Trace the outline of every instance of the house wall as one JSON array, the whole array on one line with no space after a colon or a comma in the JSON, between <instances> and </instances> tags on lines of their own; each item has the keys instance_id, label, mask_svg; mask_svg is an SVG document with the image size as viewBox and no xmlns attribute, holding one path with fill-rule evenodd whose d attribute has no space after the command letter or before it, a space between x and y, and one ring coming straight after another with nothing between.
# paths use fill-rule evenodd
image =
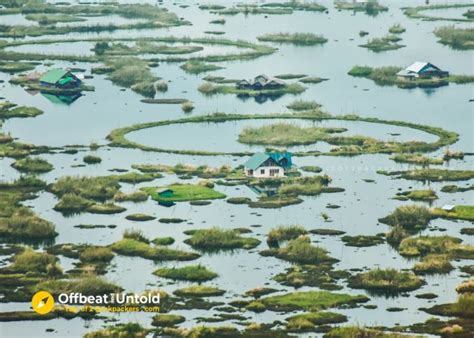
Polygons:
<instances>
[{"instance_id":1,"label":"house wall","mask_svg":"<svg viewBox=\"0 0 474 338\"><path fill-rule=\"evenodd\" d=\"M252 176L258 178L282 177L284 177L284 169L280 167L276 166L262 166L255 170L254 170L252 175L250 175L250 172L248 168L244 169L247 176ZM279 171L271 175L271 170L274 171Z\"/></svg>"}]
</instances>

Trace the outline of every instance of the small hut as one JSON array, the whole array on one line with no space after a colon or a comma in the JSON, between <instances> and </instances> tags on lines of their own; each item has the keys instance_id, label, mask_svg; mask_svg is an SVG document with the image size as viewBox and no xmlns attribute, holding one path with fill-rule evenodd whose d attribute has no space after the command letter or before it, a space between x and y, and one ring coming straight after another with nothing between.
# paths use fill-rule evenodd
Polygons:
<instances>
[{"instance_id":1,"label":"small hut","mask_svg":"<svg viewBox=\"0 0 474 338\"><path fill-rule=\"evenodd\" d=\"M47 72L41 76L39 80L41 87L64 89L72 89L80 87L81 83L82 83L80 79L69 71L62 69L52 69Z\"/></svg>"}]
</instances>

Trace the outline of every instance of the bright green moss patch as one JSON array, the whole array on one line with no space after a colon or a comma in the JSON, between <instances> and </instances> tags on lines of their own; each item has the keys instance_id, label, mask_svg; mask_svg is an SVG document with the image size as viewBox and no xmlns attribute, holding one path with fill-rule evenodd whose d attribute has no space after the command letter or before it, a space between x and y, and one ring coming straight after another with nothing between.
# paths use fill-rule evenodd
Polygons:
<instances>
[{"instance_id":1,"label":"bright green moss patch","mask_svg":"<svg viewBox=\"0 0 474 338\"><path fill-rule=\"evenodd\" d=\"M275 311L284 311L284 312L297 310L316 311L323 309L336 307L344 305L361 303L369 300L366 296L360 295L354 295L335 293L324 291L308 291L304 292L293 292L282 295L270 296L261 298L261 302L270 310Z\"/></svg>"},{"instance_id":2,"label":"bright green moss patch","mask_svg":"<svg viewBox=\"0 0 474 338\"><path fill-rule=\"evenodd\" d=\"M425 190L416 190L408 191L397 193L394 199L396 199L404 201L408 200L419 201L432 201L438 199L438 197L434 191L429 189Z\"/></svg>"},{"instance_id":3,"label":"bright green moss patch","mask_svg":"<svg viewBox=\"0 0 474 338\"><path fill-rule=\"evenodd\" d=\"M325 249L312 245L308 237L299 237L299 238L289 241L285 247L274 249L264 250L260 252L261 255L266 256L273 256L290 262L304 264L315 264L332 263L337 262L337 260L329 256Z\"/></svg>"},{"instance_id":4,"label":"bright green moss patch","mask_svg":"<svg viewBox=\"0 0 474 338\"><path fill-rule=\"evenodd\" d=\"M142 190L149 194L153 199L159 202L179 202L186 201L203 200L218 199L225 198L226 195L207 187L202 185L182 184L175 184L164 187L158 188L142 188ZM172 191L172 193L168 195L159 194L159 190L163 189L168 189Z\"/></svg>"},{"instance_id":5,"label":"bright green moss patch","mask_svg":"<svg viewBox=\"0 0 474 338\"><path fill-rule=\"evenodd\" d=\"M288 146L312 144L321 141L325 141L331 138L331 135L335 133L341 133L348 130L344 128L331 128L311 127L305 128L289 123L279 123L260 127L245 127L239 135L238 141L242 143L249 144Z\"/></svg>"},{"instance_id":6,"label":"bright green moss patch","mask_svg":"<svg viewBox=\"0 0 474 338\"><path fill-rule=\"evenodd\" d=\"M399 247L399 253L404 256L422 256L430 254L448 254L451 258L470 259L474 258L474 246L469 244L463 244L461 239L449 236L420 236L418 237L412 237L402 240Z\"/></svg>"},{"instance_id":7,"label":"bright green moss patch","mask_svg":"<svg viewBox=\"0 0 474 338\"><path fill-rule=\"evenodd\" d=\"M27 157L22 159L16 160L11 166L21 172L28 173L36 174L41 173L45 173L53 170L53 165L47 161L43 159L36 157Z\"/></svg>"},{"instance_id":8,"label":"bright green moss patch","mask_svg":"<svg viewBox=\"0 0 474 338\"><path fill-rule=\"evenodd\" d=\"M172 279L177 280L183 280L201 282L210 280L216 278L218 274L200 265L195 265L193 266L187 266L180 268L161 268L155 271L154 274L160 277Z\"/></svg>"},{"instance_id":9,"label":"bright green moss patch","mask_svg":"<svg viewBox=\"0 0 474 338\"><path fill-rule=\"evenodd\" d=\"M407 291L411 291L420 288L423 284L423 280L412 273L406 272L401 272L395 269L375 269L365 273L361 273L349 279L349 285L351 288L364 289L378 293L397 293Z\"/></svg>"},{"instance_id":10,"label":"bright green moss patch","mask_svg":"<svg viewBox=\"0 0 474 338\"><path fill-rule=\"evenodd\" d=\"M224 290L214 287L202 285L195 285L188 287L179 289L175 291L174 290L174 294L178 296L189 297L205 297L220 296L224 294L226 290Z\"/></svg>"},{"instance_id":11,"label":"bright green moss patch","mask_svg":"<svg viewBox=\"0 0 474 338\"><path fill-rule=\"evenodd\" d=\"M468 205L456 205L453 210L447 211L440 208L435 208L431 211L433 215L433 216L438 217L450 219L457 219L470 221L474 221L474 206Z\"/></svg>"},{"instance_id":12,"label":"bright green moss patch","mask_svg":"<svg viewBox=\"0 0 474 338\"><path fill-rule=\"evenodd\" d=\"M244 249L250 249L259 245L260 241L256 239L242 236L236 231L213 227L215 228L208 229L194 230L190 238L184 241L187 244L193 247L193 248L205 251L213 251L233 249L243 248Z\"/></svg>"},{"instance_id":13,"label":"bright green moss patch","mask_svg":"<svg viewBox=\"0 0 474 338\"><path fill-rule=\"evenodd\" d=\"M309 46L326 43L328 41L325 37L311 33L276 33L272 34L267 34L258 36L257 38L259 41L270 42L282 43L286 43L303 46Z\"/></svg>"},{"instance_id":14,"label":"bright green moss patch","mask_svg":"<svg viewBox=\"0 0 474 338\"><path fill-rule=\"evenodd\" d=\"M173 260L184 261L193 260L199 258L199 254L158 246L153 246L140 240L143 238L135 237L133 238L125 238L111 245L111 249L118 254L128 256L135 256L157 261L162 261Z\"/></svg>"}]
</instances>

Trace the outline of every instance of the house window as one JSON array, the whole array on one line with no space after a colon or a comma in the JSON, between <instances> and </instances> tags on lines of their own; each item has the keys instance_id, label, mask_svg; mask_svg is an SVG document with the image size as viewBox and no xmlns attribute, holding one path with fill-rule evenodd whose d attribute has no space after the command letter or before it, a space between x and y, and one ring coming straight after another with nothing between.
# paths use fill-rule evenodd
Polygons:
<instances>
[{"instance_id":1,"label":"house window","mask_svg":"<svg viewBox=\"0 0 474 338\"><path fill-rule=\"evenodd\" d=\"M279 173L279 169L270 169L270 176L274 176Z\"/></svg>"},{"instance_id":2,"label":"house window","mask_svg":"<svg viewBox=\"0 0 474 338\"><path fill-rule=\"evenodd\" d=\"M260 172L262 174L266 173L265 172L265 169L261 169Z\"/></svg>"},{"instance_id":3,"label":"house window","mask_svg":"<svg viewBox=\"0 0 474 338\"><path fill-rule=\"evenodd\" d=\"M253 170L251 169L249 169L248 172L249 175L253 175Z\"/></svg>"}]
</instances>

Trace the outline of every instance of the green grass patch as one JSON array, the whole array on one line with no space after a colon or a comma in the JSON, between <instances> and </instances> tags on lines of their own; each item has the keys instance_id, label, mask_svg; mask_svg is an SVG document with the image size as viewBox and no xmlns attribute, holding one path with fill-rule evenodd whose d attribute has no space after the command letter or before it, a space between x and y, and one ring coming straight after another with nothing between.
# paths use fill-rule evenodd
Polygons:
<instances>
[{"instance_id":1,"label":"green grass patch","mask_svg":"<svg viewBox=\"0 0 474 338\"><path fill-rule=\"evenodd\" d=\"M189 74L199 74L205 72L213 71L221 69L223 69L224 68L213 64L211 64L196 60L191 60L179 67Z\"/></svg>"},{"instance_id":2,"label":"green grass patch","mask_svg":"<svg viewBox=\"0 0 474 338\"><path fill-rule=\"evenodd\" d=\"M294 292L281 295L270 296L261 298L261 302L270 310L274 311L285 312L297 310L314 311L316 312L322 309L337 307L345 305L350 305L365 302L369 300L366 296L360 295L353 295L329 292L327 291L307 291L305 292Z\"/></svg>"},{"instance_id":3,"label":"green grass patch","mask_svg":"<svg viewBox=\"0 0 474 338\"><path fill-rule=\"evenodd\" d=\"M47 161L38 157L27 157L15 161L11 166L21 172L31 174L36 174L45 173L53 170L53 165Z\"/></svg>"},{"instance_id":4,"label":"green grass patch","mask_svg":"<svg viewBox=\"0 0 474 338\"><path fill-rule=\"evenodd\" d=\"M426 181L436 182L447 181L456 181L469 180L474 178L474 170L459 170L437 169L428 168L424 169L417 169L405 171L391 172L385 173L384 171L379 173L395 176L397 178L401 178L409 180Z\"/></svg>"},{"instance_id":5,"label":"green grass patch","mask_svg":"<svg viewBox=\"0 0 474 338\"><path fill-rule=\"evenodd\" d=\"M293 263L306 264L311 264L315 265L320 264L331 264L337 262L337 260L329 256L327 251L323 248L311 245L309 237L301 236L288 242L286 246L276 249L263 250L259 253L263 256L273 256Z\"/></svg>"},{"instance_id":6,"label":"green grass patch","mask_svg":"<svg viewBox=\"0 0 474 338\"><path fill-rule=\"evenodd\" d=\"M454 18L439 16L432 16L422 13L423 11L430 10L441 10L453 8L463 8L472 7L472 4L458 4L436 4L423 6L409 7L402 8L405 15L411 18L417 19L421 19L424 21L446 21L465 22L469 22L473 20L472 18Z\"/></svg>"},{"instance_id":7,"label":"green grass patch","mask_svg":"<svg viewBox=\"0 0 474 338\"><path fill-rule=\"evenodd\" d=\"M309 232L303 227L298 225L293 225L291 226L281 226L274 228L268 233L267 238L267 244L271 247L278 247L281 243L298 238L300 236L305 235Z\"/></svg>"},{"instance_id":8,"label":"green grass patch","mask_svg":"<svg viewBox=\"0 0 474 338\"><path fill-rule=\"evenodd\" d=\"M341 239L345 244L346 246L359 247L368 247L375 246L381 244L383 244L385 241L383 236L374 236L364 235L350 236L346 235L341 238Z\"/></svg>"},{"instance_id":9,"label":"green grass patch","mask_svg":"<svg viewBox=\"0 0 474 338\"><path fill-rule=\"evenodd\" d=\"M367 328L356 326L347 326L343 327L338 327L332 328L329 332L325 334L326 337L331 338L353 337L382 338L415 338L416 336L393 332L385 332L381 330Z\"/></svg>"},{"instance_id":10,"label":"green grass patch","mask_svg":"<svg viewBox=\"0 0 474 338\"><path fill-rule=\"evenodd\" d=\"M438 254L430 254L425 256L418 262L414 264L413 271L418 275L441 274L446 274L453 270L454 266L450 263L450 259L448 255Z\"/></svg>"},{"instance_id":11,"label":"green grass patch","mask_svg":"<svg viewBox=\"0 0 474 338\"><path fill-rule=\"evenodd\" d=\"M406 191L395 194L397 195L393 198L404 201L408 200L419 201L432 201L438 199L437 195L434 190L429 189L425 189L427 190L418 190Z\"/></svg>"},{"instance_id":12,"label":"green grass patch","mask_svg":"<svg viewBox=\"0 0 474 338\"><path fill-rule=\"evenodd\" d=\"M125 218L128 220L142 222L154 220L157 218L155 217L150 215L138 213L134 214L127 215Z\"/></svg>"},{"instance_id":13,"label":"green grass patch","mask_svg":"<svg viewBox=\"0 0 474 338\"><path fill-rule=\"evenodd\" d=\"M319 141L324 141L331 138L331 134L344 132L348 129L342 128L333 128L311 127L305 128L289 123L279 123L260 127L245 127L239 135L238 140L240 143L266 145L288 146L314 144Z\"/></svg>"},{"instance_id":14,"label":"green grass patch","mask_svg":"<svg viewBox=\"0 0 474 338\"><path fill-rule=\"evenodd\" d=\"M0 72L10 73L11 74L24 72L33 70L36 66L37 65L33 63L19 62L0 62Z\"/></svg>"},{"instance_id":15,"label":"green grass patch","mask_svg":"<svg viewBox=\"0 0 474 338\"><path fill-rule=\"evenodd\" d=\"M425 207L413 204L415 205L406 205L398 207L391 213L387 216L379 219L380 222L392 226L399 226L409 231L418 231L427 227L427 226L433 217L429 209Z\"/></svg>"},{"instance_id":16,"label":"green grass patch","mask_svg":"<svg viewBox=\"0 0 474 338\"><path fill-rule=\"evenodd\" d=\"M145 242L130 238L125 238L112 244L111 249L118 254L126 256L135 256L156 261L162 261L173 260L184 261L193 260L199 258L199 254L158 246L152 246Z\"/></svg>"},{"instance_id":17,"label":"green grass patch","mask_svg":"<svg viewBox=\"0 0 474 338\"><path fill-rule=\"evenodd\" d=\"M473 259L474 255L474 246L469 244L463 244L461 239L449 236L420 236L418 237L412 237L402 240L399 247L399 253L404 256L408 256L412 257L417 256L423 256L431 254L446 254L453 258L466 259Z\"/></svg>"},{"instance_id":18,"label":"green grass patch","mask_svg":"<svg viewBox=\"0 0 474 338\"><path fill-rule=\"evenodd\" d=\"M178 202L200 200L220 199L226 197L226 195L216 191L213 189L202 185L182 184L175 184L164 187L156 188L150 187L146 188L142 188L142 190L149 194L153 199L159 202ZM169 196L161 196L157 191L164 188L166 189L170 189L174 192Z\"/></svg>"},{"instance_id":19,"label":"green grass patch","mask_svg":"<svg viewBox=\"0 0 474 338\"><path fill-rule=\"evenodd\" d=\"M326 43L328 41L325 37L311 33L275 33L273 34L267 34L258 36L257 38L259 41L281 43L287 43L302 46L309 46Z\"/></svg>"},{"instance_id":20,"label":"green grass patch","mask_svg":"<svg viewBox=\"0 0 474 338\"><path fill-rule=\"evenodd\" d=\"M465 187L454 185L446 185L441 188L441 191L447 193L451 193L464 192L472 190L474 190L474 183L473 185L465 186Z\"/></svg>"},{"instance_id":21,"label":"green grass patch","mask_svg":"<svg viewBox=\"0 0 474 338\"><path fill-rule=\"evenodd\" d=\"M468 205L456 205L453 210L449 211L443 210L440 208L435 208L431 211L433 216L442 218L453 219L457 219L470 221L474 221L474 206Z\"/></svg>"},{"instance_id":22,"label":"green grass patch","mask_svg":"<svg viewBox=\"0 0 474 338\"><path fill-rule=\"evenodd\" d=\"M24 16L28 20L37 22L41 25L53 25L57 23L80 22L86 21L86 19L80 17L64 14L28 14Z\"/></svg>"},{"instance_id":23,"label":"green grass patch","mask_svg":"<svg viewBox=\"0 0 474 338\"><path fill-rule=\"evenodd\" d=\"M310 331L314 330L317 326L331 324L335 324L342 323L347 321L347 317L341 314L330 312L312 312L296 315L286 318L287 324L287 329L291 331Z\"/></svg>"},{"instance_id":24,"label":"green grass patch","mask_svg":"<svg viewBox=\"0 0 474 338\"><path fill-rule=\"evenodd\" d=\"M152 273L160 277L167 278L175 280L183 280L199 282L207 281L216 278L218 274L200 265L195 265L191 266L187 266L180 268L161 268Z\"/></svg>"},{"instance_id":25,"label":"green grass patch","mask_svg":"<svg viewBox=\"0 0 474 338\"><path fill-rule=\"evenodd\" d=\"M24 118L35 117L39 115L43 114L43 111L37 108L32 107L18 106L15 104L8 102L0 102L0 119L19 118ZM3 143L5 142L0 142Z\"/></svg>"},{"instance_id":26,"label":"green grass patch","mask_svg":"<svg viewBox=\"0 0 474 338\"><path fill-rule=\"evenodd\" d=\"M299 100L295 100L286 106L288 109L296 111L319 110L322 106L322 105L315 101Z\"/></svg>"},{"instance_id":27,"label":"green grass patch","mask_svg":"<svg viewBox=\"0 0 474 338\"><path fill-rule=\"evenodd\" d=\"M420 165L424 166L433 165L438 165L443 164L443 159L433 158L424 155L419 153L414 153L412 154L396 154L389 158L392 160L399 163L407 163Z\"/></svg>"},{"instance_id":28,"label":"green grass patch","mask_svg":"<svg viewBox=\"0 0 474 338\"><path fill-rule=\"evenodd\" d=\"M419 289L423 284L423 280L418 277L414 274L409 272L402 272L395 269L374 269L367 272L361 273L356 275L350 279L348 284L351 288L364 289L377 293L397 293Z\"/></svg>"},{"instance_id":29,"label":"green grass patch","mask_svg":"<svg viewBox=\"0 0 474 338\"><path fill-rule=\"evenodd\" d=\"M198 90L205 95L210 96L220 94L235 94L239 96L248 96L253 97L262 95L275 97L282 96L286 94L297 95L305 91L307 89L301 85L297 83L292 83L288 84L281 88L269 89L256 90L252 89L238 88L236 86L222 85L217 85L207 82L198 87Z\"/></svg>"},{"instance_id":30,"label":"green grass patch","mask_svg":"<svg viewBox=\"0 0 474 338\"><path fill-rule=\"evenodd\" d=\"M439 27L434 30L434 34L440 39L437 41L454 49L459 50L467 50L474 49L474 28L457 28L453 26L449 26L447 27Z\"/></svg>"},{"instance_id":31,"label":"green grass patch","mask_svg":"<svg viewBox=\"0 0 474 338\"><path fill-rule=\"evenodd\" d=\"M451 82L458 83L456 84L470 83L474 81L474 76L468 75L449 75L448 77L440 78L418 78L410 80L400 79L396 74L403 68L391 66L376 68L365 66L355 66L347 73L352 76L368 78L372 80L377 84L383 86L396 86L405 89L409 89L418 87L423 88L434 88L447 85Z\"/></svg>"},{"instance_id":32,"label":"green grass patch","mask_svg":"<svg viewBox=\"0 0 474 338\"><path fill-rule=\"evenodd\" d=\"M114 196L114 201L119 202L134 202L136 203L141 202L145 202L148 198L148 194L142 191L136 191L134 192L129 193L117 192Z\"/></svg>"},{"instance_id":33,"label":"green grass patch","mask_svg":"<svg viewBox=\"0 0 474 338\"><path fill-rule=\"evenodd\" d=\"M335 2L336 9L343 10L349 10L359 12L364 12L368 15L375 16L379 14L379 12L388 11L388 7L381 5L378 1L374 0L362 2L353 2L339 1Z\"/></svg>"},{"instance_id":34,"label":"green grass patch","mask_svg":"<svg viewBox=\"0 0 474 338\"><path fill-rule=\"evenodd\" d=\"M173 244L175 242L174 238L170 237L158 237L154 239L153 238L152 243L158 246L165 246Z\"/></svg>"},{"instance_id":35,"label":"green grass patch","mask_svg":"<svg viewBox=\"0 0 474 338\"><path fill-rule=\"evenodd\" d=\"M102 159L100 157L92 155L85 155L83 159L84 163L89 164L97 164L102 162Z\"/></svg>"},{"instance_id":36,"label":"green grass patch","mask_svg":"<svg viewBox=\"0 0 474 338\"><path fill-rule=\"evenodd\" d=\"M393 25L389 28L389 33L394 34L401 34L405 32L407 30L399 24L398 23Z\"/></svg>"},{"instance_id":37,"label":"green grass patch","mask_svg":"<svg viewBox=\"0 0 474 338\"><path fill-rule=\"evenodd\" d=\"M474 293L466 293L460 295L455 303L436 305L430 308L423 310L433 315L446 316L464 318L472 318L474 315Z\"/></svg>"},{"instance_id":38,"label":"green grass patch","mask_svg":"<svg viewBox=\"0 0 474 338\"><path fill-rule=\"evenodd\" d=\"M81 293L85 295L100 296L122 291L122 288L99 277L93 276L89 277L85 277L77 279L59 280L50 280L43 282L37 284L34 288L36 290L46 291L50 292L53 296L57 296L62 293Z\"/></svg>"},{"instance_id":39,"label":"green grass patch","mask_svg":"<svg viewBox=\"0 0 474 338\"><path fill-rule=\"evenodd\" d=\"M259 245L260 241L256 239L242 236L236 231L229 229L223 229L215 227L210 229L193 230L190 238L185 240L184 242L194 248L205 251L217 251L222 250L237 249L241 248L246 249L251 249Z\"/></svg>"},{"instance_id":40,"label":"green grass patch","mask_svg":"<svg viewBox=\"0 0 474 338\"><path fill-rule=\"evenodd\" d=\"M154 326L163 327L175 326L176 325L184 322L186 318L180 315L172 314L158 314L153 317L152 325Z\"/></svg>"},{"instance_id":41,"label":"green grass patch","mask_svg":"<svg viewBox=\"0 0 474 338\"><path fill-rule=\"evenodd\" d=\"M174 292L175 295L185 297L205 297L220 296L224 294L226 290L224 290L214 287L202 285L192 285L192 286L184 288L178 289Z\"/></svg>"},{"instance_id":42,"label":"green grass patch","mask_svg":"<svg viewBox=\"0 0 474 338\"><path fill-rule=\"evenodd\" d=\"M375 52L379 52L399 49L405 47L404 45L396 44L398 43L394 42L390 36L386 36L384 37L371 39L365 44L360 45L360 47L366 48Z\"/></svg>"},{"instance_id":43,"label":"green grass patch","mask_svg":"<svg viewBox=\"0 0 474 338\"><path fill-rule=\"evenodd\" d=\"M68 193L77 195L87 199L102 201L113 198L120 188L118 180L115 176L90 177L72 176L66 176L60 178L53 184L48 187L48 190L58 196L62 196Z\"/></svg>"}]
</instances>

